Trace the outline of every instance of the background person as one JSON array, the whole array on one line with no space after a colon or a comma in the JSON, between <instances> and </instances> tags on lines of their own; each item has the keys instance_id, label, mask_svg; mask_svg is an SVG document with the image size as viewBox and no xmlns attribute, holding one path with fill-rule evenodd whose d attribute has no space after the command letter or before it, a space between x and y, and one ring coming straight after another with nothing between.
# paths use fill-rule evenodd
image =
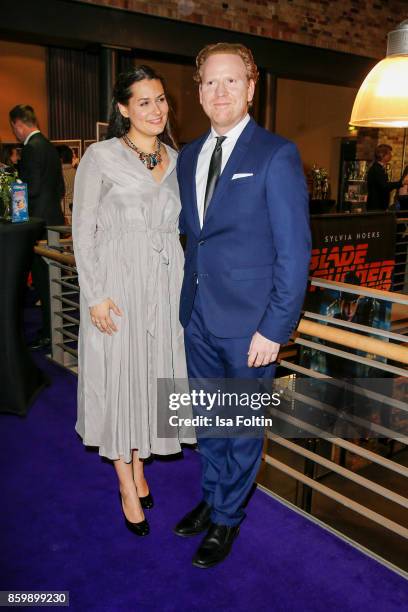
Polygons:
<instances>
[{"instance_id":1,"label":"background person","mask_svg":"<svg viewBox=\"0 0 408 612\"><path fill-rule=\"evenodd\" d=\"M408 164L404 170L401 179L401 185L397 193L396 200L396 206L399 211L408 211Z\"/></svg>"},{"instance_id":2,"label":"background person","mask_svg":"<svg viewBox=\"0 0 408 612\"><path fill-rule=\"evenodd\" d=\"M379 144L375 150L375 161L371 166L367 174L367 187L368 193L366 210L371 211L381 210L384 211L389 208L390 193L401 186L401 181L389 181L386 170L386 165L392 160L392 146L385 144Z\"/></svg>"},{"instance_id":3,"label":"background person","mask_svg":"<svg viewBox=\"0 0 408 612\"><path fill-rule=\"evenodd\" d=\"M10 111L9 116L11 127L18 141L23 143L19 172L20 179L28 185L28 207L30 217L35 217L43 219L47 225L62 225L64 220L61 208L61 200L65 190L60 161L56 149L40 131L33 107L27 105L17 105ZM48 267L40 255L34 255L32 267L33 283L41 299L42 327L37 337L31 344L31 348L44 348L49 345L51 336L50 321L50 307Z\"/></svg>"},{"instance_id":4,"label":"background person","mask_svg":"<svg viewBox=\"0 0 408 612\"><path fill-rule=\"evenodd\" d=\"M10 168L18 172L19 159L18 150L16 146L11 144L3 145L1 155L1 162Z\"/></svg>"}]
</instances>

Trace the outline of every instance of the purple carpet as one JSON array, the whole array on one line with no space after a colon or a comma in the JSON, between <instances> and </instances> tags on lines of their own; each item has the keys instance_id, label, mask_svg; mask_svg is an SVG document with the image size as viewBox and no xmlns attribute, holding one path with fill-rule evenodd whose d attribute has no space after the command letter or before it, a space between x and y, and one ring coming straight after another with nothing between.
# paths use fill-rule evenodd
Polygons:
<instances>
[{"instance_id":1,"label":"purple carpet","mask_svg":"<svg viewBox=\"0 0 408 612\"><path fill-rule=\"evenodd\" d=\"M326 611L328 607L346 612L367 609L380 612L408 609L408 581L260 491L256 492L247 509L248 516L229 558L217 567L206 570L193 568L191 559L200 538L181 539L172 534L172 528L183 513L199 500L199 455L191 450L185 451L183 458L168 461L155 460L145 468L156 504L148 513L152 533L147 538L137 538L125 529L119 505L113 467L92 451L86 451L74 431L76 378L38 355L37 359L53 380L52 386L44 390L25 419L0 414L2 498L1 529L0 590L70 590L70 609L77 611L109 611L174 612L214 610L229 611Z\"/></svg>"}]
</instances>

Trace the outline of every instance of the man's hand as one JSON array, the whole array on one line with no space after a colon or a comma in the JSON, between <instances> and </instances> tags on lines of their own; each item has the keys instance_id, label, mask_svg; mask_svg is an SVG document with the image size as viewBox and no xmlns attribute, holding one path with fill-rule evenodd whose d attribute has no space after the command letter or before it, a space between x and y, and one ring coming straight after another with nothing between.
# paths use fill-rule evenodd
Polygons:
<instances>
[{"instance_id":1,"label":"man's hand","mask_svg":"<svg viewBox=\"0 0 408 612\"><path fill-rule=\"evenodd\" d=\"M281 345L264 337L258 331L253 335L248 353L248 367L257 367L266 366L276 361L277 356Z\"/></svg>"},{"instance_id":2,"label":"man's hand","mask_svg":"<svg viewBox=\"0 0 408 612\"><path fill-rule=\"evenodd\" d=\"M102 303L92 307L89 309L92 323L100 332L105 333L112 335L113 333L118 331L118 329L113 321L110 316L110 309L118 316L123 316L121 311L112 300L108 298L102 302Z\"/></svg>"}]
</instances>

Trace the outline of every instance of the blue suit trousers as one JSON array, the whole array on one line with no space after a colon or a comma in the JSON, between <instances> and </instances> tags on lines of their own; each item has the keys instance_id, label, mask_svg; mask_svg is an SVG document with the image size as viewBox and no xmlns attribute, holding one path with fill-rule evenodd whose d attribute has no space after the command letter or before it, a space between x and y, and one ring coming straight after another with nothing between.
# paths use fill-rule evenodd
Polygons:
<instances>
[{"instance_id":1,"label":"blue suit trousers","mask_svg":"<svg viewBox=\"0 0 408 612\"><path fill-rule=\"evenodd\" d=\"M231 526L241 523L245 516L243 507L257 474L261 459L263 443L263 438L232 437L230 438L200 438L198 445L202 460L202 480L203 498L212 508L211 520L215 523ZM275 364L258 368L247 367L248 351L252 337L220 338L213 335L206 326L199 288L197 287L191 319L185 329L185 342L188 372L189 378L231 379L236 378L245 379L274 378Z\"/></svg>"}]
</instances>

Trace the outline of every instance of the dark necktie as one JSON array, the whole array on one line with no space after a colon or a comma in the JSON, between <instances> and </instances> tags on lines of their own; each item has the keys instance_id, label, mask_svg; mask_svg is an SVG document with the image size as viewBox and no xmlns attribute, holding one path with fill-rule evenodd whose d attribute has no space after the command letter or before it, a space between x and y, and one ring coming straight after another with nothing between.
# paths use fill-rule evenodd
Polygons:
<instances>
[{"instance_id":1,"label":"dark necktie","mask_svg":"<svg viewBox=\"0 0 408 612\"><path fill-rule=\"evenodd\" d=\"M221 172L222 156L222 142L227 138L224 136L216 137L217 142L214 150L211 157L206 188L205 195L203 214L203 220L204 220L208 206L210 202L214 192Z\"/></svg>"}]
</instances>

